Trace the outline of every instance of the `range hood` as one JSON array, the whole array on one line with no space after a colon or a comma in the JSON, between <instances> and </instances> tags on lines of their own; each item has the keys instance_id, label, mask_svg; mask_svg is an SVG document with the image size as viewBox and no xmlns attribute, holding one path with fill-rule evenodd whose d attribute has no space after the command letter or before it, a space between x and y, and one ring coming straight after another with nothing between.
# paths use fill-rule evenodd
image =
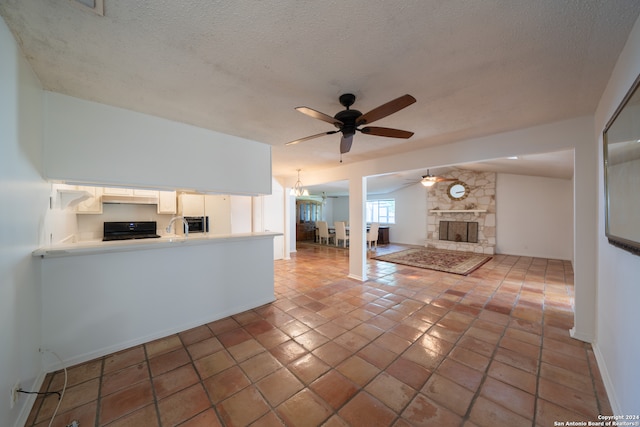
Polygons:
<instances>
[{"instance_id":1,"label":"range hood","mask_svg":"<svg viewBox=\"0 0 640 427\"><path fill-rule=\"evenodd\" d=\"M158 196L147 196L125 195L102 195L102 203L113 204L158 204Z\"/></svg>"}]
</instances>

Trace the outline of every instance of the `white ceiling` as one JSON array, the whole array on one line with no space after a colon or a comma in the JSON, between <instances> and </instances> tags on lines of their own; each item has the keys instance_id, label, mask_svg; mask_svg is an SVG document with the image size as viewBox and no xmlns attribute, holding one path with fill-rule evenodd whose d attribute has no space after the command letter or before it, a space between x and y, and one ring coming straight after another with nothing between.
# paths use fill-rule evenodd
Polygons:
<instances>
[{"instance_id":1,"label":"white ceiling","mask_svg":"<svg viewBox=\"0 0 640 427\"><path fill-rule=\"evenodd\" d=\"M156 0L152 1L104 0L104 17L81 9L71 0L0 0L0 13L10 27L45 89L171 119L273 145L273 171L275 176L295 176L296 169L313 170L335 166L339 160L339 135L330 135L285 147L285 142L332 129L331 125L296 112L296 106L307 106L332 116L343 108L337 98L346 91L358 96L354 107L364 113L407 92L418 101L402 111L378 121L375 125L415 131L409 141L357 134L351 152L344 156L344 162L350 163L593 113L617 58L640 11L639 0L482 0L406 0L393 2L377 0L273 1L243 0ZM544 164L544 170L562 168L555 159L569 159L566 153L529 159L531 164ZM531 166L533 175L544 173L537 167ZM490 167L505 168L504 161ZM409 171L418 177L426 171Z\"/></svg>"}]
</instances>

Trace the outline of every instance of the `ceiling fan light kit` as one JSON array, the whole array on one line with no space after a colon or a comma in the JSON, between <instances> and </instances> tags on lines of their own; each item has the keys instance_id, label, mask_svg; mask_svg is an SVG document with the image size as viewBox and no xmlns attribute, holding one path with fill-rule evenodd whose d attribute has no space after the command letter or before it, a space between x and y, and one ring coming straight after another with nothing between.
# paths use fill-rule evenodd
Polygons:
<instances>
[{"instance_id":1,"label":"ceiling fan light kit","mask_svg":"<svg viewBox=\"0 0 640 427\"><path fill-rule=\"evenodd\" d=\"M424 187L430 187L439 182L453 181L457 181L457 178L447 178L431 175L428 170L426 175L424 175L420 178L422 178L420 182Z\"/></svg>"},{"instance_id":2,"label":"ceiling fan light kit","mask_svg":"<svg viewBox=\"0 0 640 427\"><path fill-rule=\"evenodd\" d=\"M408 139L415 133L408 131L390 128L368 126L361 128L359 127L383 118L403 109L416 102L416 99L412 96L407 94L386 103L364 114L357 110L349 108L354 104L356 99L355 95L347 93L340 96L338 101L346 108L333 116L333 117L315 110L308 107L297 107L296 110L315 119L321 120L334 125L338 130L329 131L288 142L286 145L292 145L322 136L341 132L340 151L341 155L349 152L353 142L353 137L357 131L369 135L382 136L386 137Z\"/></svg>"}]
</instances>

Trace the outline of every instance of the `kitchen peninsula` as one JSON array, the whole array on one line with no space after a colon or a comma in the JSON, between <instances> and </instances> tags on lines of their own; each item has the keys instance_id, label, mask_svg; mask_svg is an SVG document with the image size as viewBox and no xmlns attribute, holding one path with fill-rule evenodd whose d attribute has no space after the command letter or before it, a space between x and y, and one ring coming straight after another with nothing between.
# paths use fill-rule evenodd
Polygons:
<instances>
[{"instance_id":1,"label":"kitchen peninsula","mask_svg":"<svg viewBox=\"0 0 640 427\"><path fill-rule=\"evenodd\" d=\"M215 208L211 216L211 233L176 238L164 232L175 215L193 215L180 210L180 193L214 195L220 200L225 195L238 196L240 204L251 206L251 197L271 194L271 148L265 144L149 115L46 91L43 95L43 147L42 176L49 182L96 189L83 204L83 212L70 212L66 203L58 204L53 193L41 232L41 247L33 252L40 276L41 326L39 347L54 349L68 366L194 327L271 302L274 298L274 241L278 233L252 233L251 219L248 228L220 230L220 225L229 223L216 218ZM101 226L104 221L157 221L159 238L122 242L102 242ZM98 190L96 185L105 189L134 188L158 192L157 204L149 203L157 198L134 192L123 196L150 198L147 205L114 204L122 195ZM171 192L178 195L178 206L164 203ZM58 363L43 360L45 372L54 369ZM67 199L75 197L73 193L60 197ZM78 226L58 227L61 223L71 224Z\"/></svg>"},{"instance_id":2,"label":"kitchen peninsula","mask_svg":"<svg viewBox=\"0 0 640 427\"><path fill-rule=\"evenodd\" d=\"M228 235L131 240L120 242L87 242L60 244L41 248L32 253L41 259L43 314L43 346L54 346L60 348L67 363L74 364L200 325L274 301L273 280L273 239L278 233L263 232Z\"/></svg>"}]
</instances>

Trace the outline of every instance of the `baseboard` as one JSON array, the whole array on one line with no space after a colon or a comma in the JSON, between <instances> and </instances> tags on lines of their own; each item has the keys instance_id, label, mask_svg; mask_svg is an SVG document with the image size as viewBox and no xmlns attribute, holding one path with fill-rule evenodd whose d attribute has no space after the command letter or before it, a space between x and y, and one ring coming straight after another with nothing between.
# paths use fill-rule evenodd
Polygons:
<instances>
[{"instance_id":1,"label":"baseboard","mask_svg":"<svg viewBox=\"0 0 640 427\"><path fill-rule=\"evenodd\" d=\"M250 303L239 306L217 313L213 316L201 319L147 335L127 341L105 347L83 354L74 356L63 360L64 367L74 366L92 360L123 350L181 332L237 314L245 311L250 310L275 301L275 296L270 296L272 297L255 300ZM44 366L45 372L49 372L63 368L57 363Z\"/></svg>"},{"instance_id":2,"label":"baseboard","mask_svg":"<svg viewBox=\"0 0 640 427\"><path fill-rule=\"evenodd\" d=\"M14 427L22 427L26 425L27 421L38 395L32 394L25 394L26 397L26 401L22 408L14 425ZM34 381L29 390L34 390L39 391L41 388L43 383L46 376L46 371L42 370Z\"/></svg>"},{"instance_id":3,"label":"baseboard","mask_svg":"<svg viewBox=\"0 0 640 427\"><path fill-rule=\"evenodd\" d=\"M570 329L570 336L575 339L589 343L593 343L595 337L591 334L587 334L580 332L577 331L575 327Z\"/></svg>"},{"instance_id":4,"label":"baseboard","mask_svg":"<svg viewBox=\"0 0 640 427\"><path fill-rule=\"evenodd\" d=\"M596 360L605 388L613 414L611 415L624 415L621 409L616 396L614 388L604 359L597 342L592 343L592 347Z\"/></svg>"}]
</instances>

